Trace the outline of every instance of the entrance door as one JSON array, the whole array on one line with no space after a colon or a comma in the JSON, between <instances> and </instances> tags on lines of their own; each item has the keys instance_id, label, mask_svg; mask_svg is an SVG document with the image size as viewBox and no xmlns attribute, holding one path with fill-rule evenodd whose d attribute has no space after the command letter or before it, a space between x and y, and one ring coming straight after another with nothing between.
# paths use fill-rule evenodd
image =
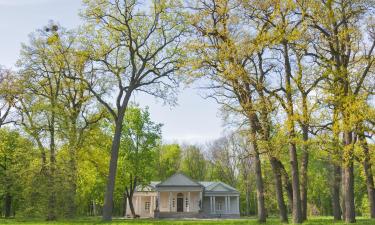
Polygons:
<instances>
[{"instance_id":1,"label":"entrance door","mask_svg":"<svg viewBox=\"0 0 375 225\"><path fill-rule=\"evenodd\" d=\"M177 212L183 212L183 198L177 198Z\"/></svg>"}]
</instances>

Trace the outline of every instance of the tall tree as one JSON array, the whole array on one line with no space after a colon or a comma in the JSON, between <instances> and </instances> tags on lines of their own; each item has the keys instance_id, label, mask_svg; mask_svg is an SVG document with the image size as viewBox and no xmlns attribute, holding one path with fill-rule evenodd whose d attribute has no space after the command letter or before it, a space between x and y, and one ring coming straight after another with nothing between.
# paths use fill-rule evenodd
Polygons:
<instances>
[{"instance_id":1,"label":"tall tree","mask_svg":"<svg viewBox=\"0 0 375 225\"><path fill-rule=\"evenodd\" d=\"M368 78L374 63L374 53L375 39L371 36L360 35L362 18L366 18L366 12L373 6L370 1L344 1L311 2L306 4L305 17L309 22L309 26L313 28L316 33L317 40L313 44L313 51L312 53L325 69L328 75L327 84L327 89L330 95L326 97L335 110L334 114L336 118L334 129L343 135L343 142L342 152L343 160L342 165L344 173L343 179L344 207L344 215L345 221L350 223L355 222L354 183L354 167L353 163L354 157L354 145L353 130L356 125L353 121L356 109L351 105L355 106L355 101L360 101L364 83Z\"/></svg>"},{"instance_id":2,"label":"tall tree","mask_svg":"<svg viewBox=\"0 0 375 225\"><path fill-rule=\"evenodd\" d=\"M171 176L178 171L179 171L182 157L181 147L177 144L166 144L158 147L156 154L156 160L157 174L155 175L155 179L158 180L165 180L169 177Z\"/></svg>"},{"instance_id":3,"label":"tall tree","mask_svg":"<svg viewBox=\"0 0 375 225\"><path fill-rule=\"evenodd\" d=\"M182 150L181 171L185 173L188 176L197 181L201 181L205 179L208 164L206 159L200 147L192 145L189 146L186 146L182 148Z\"/></svg>"},{"instance_id":4,"label":"tall tree","mask_svg":"<svg viewBox=\"0 0 375 225\"><path fill-rule=\"evenodd\" d=\"M161 124L157 124L151 121L150 116L147 110L142 110L136 107L132 107L127 110L123 127L123 131L120 144L120 167L119 176L125 183L123 188L128 201L133 218L136 218L133 202L133 195L137 188L141 188L148 185L154 173L155 159L156 148L157 148L161 138Z\"/></svg>"},{"instance_id":5,"label":"tall tree","mask_svg":"<svg viewBox=\"0 0 375 225\"><path fill-rule=\"evenodd\" d=\"M77 79L75 81L66 77L82 77L84 71L85 59L77 49L76 35L73 31L69 31L54 24L50 23L44 30L40 30L32 36L29 45L24 45L19 63L23 81L23 93L20 99L21 113L23 119L22 123L27 131L37 143L42 154L42 171L45 172L48 167L48 176L50 180L49 191L50 194L49 213L48 219L52 220L56 218L56 202L55 178L57 167L56 160L57 152L62 145L67 146L69 153L68 177L70 188L70 192L68 204L69 208L67 214L72 218L75 214L75 195L77 187L77 153L83 142L84 138L84 131L88 129L94 123L98 122L102 116L92 105L92 97L85 87L84 83ZM47 162L45 149L49 149L50 163Z\"/></svg>"},{"instance_id":6,"label":"tall tree","mask_svg":"<svg viewBox=\"0 0 375 225\"><path fill-rule=\"evenodd\" d=\"M22 179L23 174L27 172L26 170L31 160L30 160L34 153L32 143L25 138L20 135L17 131L12 131L7 129L1 128L0 133L1 138L0 142L0 195L3 200L4 212L5 218L9 218L12 214L15 215L16 211L14 203L21 198Z\"/></svg>"},{"instance_id":7,"label":"tall tree","mask_svg":"<svg viewBox=\"0 0 375 225\"><path fill-rule=\"evenodd\" d=\"M255 51L250 38L252 34L236 28L242 28L234 9L239 9L238 5L231 1L226 0L210 1L202 0L190 5L195 11L191 23L197 34L196 39L189 44L189 48L192 50L191 63L191 68L195 69L194 73L200 76L204 75L211 80L211 84L208 88L213 92L209 96L217 100L217 102L223 105L223 109L239 114L244 117L248 128L248 140L251 147L248 156L254 157L256 179L258 208L258 218L260 222L266 222L266 214L264 198L264 186L261 165L260 153L257 138L260 128L254 100L252 76L255 69L249 61Z\"/></svg>"},{"instance_id":8,"label":"tall tree","mask_svg":"<svg viewBox=\"0 0 375 225\"><path fill-rule=\"evenodd\" d=\"M103 220L112 220L113 197L119 149L123 123L130 98L134 92L142 92L163 99L167 101L174 97L172 92L177 84L175 74L178 69L183 53L181 47L181 36L185 30L182 13L178 9L179 5L178 1L171 0L167 1L152 1L149 9L143 9L139 6L146 1L134 0L113 0L109 1L93 0L84 0L85 7L82 15L86 22L85 48L90 62L87 75L83 80L96 98L108 111L115 125L115 130L112 143L108 178L103 211Z\"/></svg>"}]
</instances>

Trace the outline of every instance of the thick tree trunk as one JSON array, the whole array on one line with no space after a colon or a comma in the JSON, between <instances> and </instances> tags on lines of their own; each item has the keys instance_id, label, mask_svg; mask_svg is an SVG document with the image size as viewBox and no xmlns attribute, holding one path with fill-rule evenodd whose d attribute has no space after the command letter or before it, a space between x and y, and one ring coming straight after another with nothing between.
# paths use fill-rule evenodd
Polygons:
<instances>
[{"instance_id":1,"label":"thick tree trunk","mask_svg":"<svg viewBox=\"0 0 375 225\"><path fill-rule=\"evenodd\" d=\"M12 202L12 196L8 193L5 194L4 203L4 214L5 218L7 218L11 217L11 212L12 206L11 208Z\"/></svg>"},{"instance_id":2,"label":"thick tree trunk","mask_svg":"<svg viewBox=\"0 0 375 225\"><path fill-rule=\"evenodd\" d=\"M342 212L341 213L340 199L340 195L341 177L341 167L336 165L333 165L333 174L332 193L332 202L333 214L334 220L341 220L341 216Z\"/></svg>"},{"instance_id":3,"label":"thick tree trunk","mask_svg":"<svg viewBox=\"0 0 375 225\"><path fill-rule=\"evenodd\" d=\"M254 114L253 114L249 116L251 125L250 137L250 141L252 145L252 149L254 154L254 162L256 179L257 197L258 220L261 223L267 222L266 221L265 203L264 196L264 187L262 173L261 168L261 164L259 152L256 137L256 132L257 128L256 119Z\"/></svg>"},{"instance_id":4,"label":"thick tree trunk","mask_svg":"<svg viewBox=\"0 0 375 225\"><path fill-rule=\"evenodd\" d=\"M117 169L118 154L119 152L121 133L122 133L123 121L124 115L119 116L119 117L116 122L115 129L114 137L113 137L111 149L111 156L109 166L109 174L107 180L107 185L105 195L103 210L103 214L102 219L105 221L109 221L112 219L113 203L113 196L115 185L115 180Z\"/></svg>"},{"instance_id":5,"label":"thick tree trunk","mask_svg":"<svg viewBox=\"0 0 375 225\"><path fill-rule=\"evenodd\" d=\"M282 175L282 180L284 185L285 191L286 191L289 203L289 211L292 211L292 209L291 207L293 203L293 194L292 185L290 181L289 176L282 162L275 158L278 165L280 171Z\"/></svg>"},{"instance_id":6,"label":"thick tree trunk","mask_svg":"<svg viewBox=\"0 0 375 225\"><path fill-rule=\"evenodd\" d=\"M308 145L307 140L308 142L308 127L305 123L302 127L303 137L303 146L302 150L303 150L302 154L301 165L301 203L302 219L303 221L307 220L307 202L308 176L307 171L308 173L308 162L309 158Z\"/></svg>"},{"instance_id":7,"label":"thick tree trunk","mask_svg":"<svg viewBox=\"0 0 375 225\"><path fill-rule=\"evenodd\" d=\"M278 165L275 158L271 156L270 160L271 164L275 179L275 183L276 195L278 204L280 220L283 222L288 222L288 218L286 205L285 204L283 195L282 178L279 166Z\"/></svg>"},{"instance_id":8,"label":"thick tree trunk","mask_svg":"<svg viewBox=\"0 0 375 225\"><path fill-rule=\"evenodd\" d=\"M261 169L261 163L259 154L257 150L254 151L255 170L256 176L257 196L257 197L258 219L260 223L262 223L266 222L265 201L264 203L264 187L262 174Z\"/></svg>"},{"instance_id":9,"label":"thick tree trunk","mask_svg":"<svg viewBox=\"0 0 375 225\"><path fill-rule=\"evenodd\" d=\"M299 180L297 151L294 143L290 143L289 148L290 162L291 166L292 178L293 200L293 222L296 223L302 223L301 201L300 194L300 187Z\"/></svg>"},{"instance_id":10,"label":"thick tree trunk","mask_svg":"<svg viewBox=\"0 0 375 225\"><path fill-rule=\"evenodd\" d=\"M342 219L345 220L346 211L345 200L345 192L344 194L345 186L345 176L344 169L345 168L341 167L341 192L340 194L341 198L341 202L340 200L341 204L342 214Z\"/></svg>"},{"instance_id":11,"label":"thick tree trunk","mask_svg":"<svg viewBox=\"0 0 375 225\"><path fill-rule=\"evenodd\" d=\"M285 71L285 84L287 104L286 108L287 116L287 126L289 142L289 157L291 168L292 177L293 199L293 212L292 210L293 218L293 223L302 223L301 197L300 188L299 173L297 152L296 145L294 141L295 137L294 116L293 104L292 93L292 88L291 84L292 74L289 56L288 49L288 44L287 40L282 40L283 48L283 52Z\"/></svg>"},{"instance_id":12,"label":"thick tree trunk","mask_svg":"<svg viewBox=\"0 0 375 225\"><path fill-rule=\"evenodd\" d=\"M345 221L348 223L353 223L356 221L355 216L354 192L354 176L353 155L354 153L352 147L350 146L352 142L352 133L348 131L344 132L344 140L345 144L344 153L344 180L345 178L344 186L345 208Z\"/></svg>"},{"instance_id":13,"label":"thick tree trunk","mask_svg":"<svg viewBox=\"0 0 375 225\"><path fill-rule=\"evenodd\" d=\"M371 158L369 153L369 149L365 138L364 135L359 135L359 140L360 140L364 155L363 164L365 174L366 178L366 182L368 197L368 199L370 207L370 214L371 218L375 218L375 193L373 176L372 169Z\"/></svg>"},{"instance_id":14,"label":"thick tree trunk","mask_svg":"<svg viewBox=\"0 0 375 225\"><path fill-rule=\"evenodd\" d=\"M356 221L355 218L355 214L354 195L354 175L353 162L350 163L344 167L344 176L345 180L344 187L345 207L345 221L348 223L353 223Z\"/></svg>"}]
</instances>

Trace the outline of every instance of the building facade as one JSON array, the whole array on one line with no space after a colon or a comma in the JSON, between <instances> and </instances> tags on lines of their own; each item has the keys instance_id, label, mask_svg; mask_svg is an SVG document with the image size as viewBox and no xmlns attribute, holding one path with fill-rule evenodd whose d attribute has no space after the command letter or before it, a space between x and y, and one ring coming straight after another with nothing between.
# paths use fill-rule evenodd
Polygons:
<instances>
[{"instance_id":1,"label":"building facade","mask_svg":"<svg viewBox=\"0 0 375 225\"><path fill-rule=\"evenodd\" d=\"M222 182L197 182L181 173L177 173L162 182L152 182L148 185L144 187L137 187L136 191L133 196L133 203L136 215L141 217L164 218L211 218L216 217L235 218L240 216L239 207L239 192L234 188ZM127 216L131 214L128 205Z\"/></svg>"}]
</instances>

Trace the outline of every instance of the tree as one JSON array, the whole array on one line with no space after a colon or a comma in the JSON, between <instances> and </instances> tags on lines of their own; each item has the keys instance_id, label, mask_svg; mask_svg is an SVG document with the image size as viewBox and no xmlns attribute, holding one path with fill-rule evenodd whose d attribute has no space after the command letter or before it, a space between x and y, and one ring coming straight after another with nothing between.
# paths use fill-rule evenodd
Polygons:
<instances>
[{"instance_id":1,"label":"tree","mask_svg":"<svg viewBox=\"0 0 375 225\"><path fill-rule=\"evenodd\" d=\"M210 174L210 179L222 181L232 186L237 186L237 182L238 178L237 176L238 158L241 157L237 155L238 153L239 143L238 137L234 136L237 134L231 134L221 138L215 141L210 145L208 150L209 154L210 171L211 175Z\"/></svg>"},{"instance_id":2,"label":"tree","mask_svg":"<svg viewBox=\"0 0 375 225\"><path fill-rule=\"evenodd\" d=\"M72 218L75 214L75 197L77 182L77 152L81 148L85 137L84 132L103 117L103 113L92 107L92 97L83 84L79 79L70 79L66 77L83 77L85 60L77 49L75 31L69 31L51 22L45 29L39 31L31 36L29 45L23 45L19 66L22 77L22 87L23 93L20 97L19 107L23 125L27 133L33 138L41 152L42 164L41 170L49 180L49 212L48 219L53 221L56 217L56 184L55 179L57 172L57 153L60 147L66 146L69 153L69 181L70 189L68 213ZM50 151L48 164L46 150Z\"/></svg>"},{"instance_id":3,"label":"tree","mask_svg":"<svg viewBox=\"0 0 375 225\"><path fill-rule=\"evenodd\" d=\"M342 165L344 173L343 179L344 207L344 217L346 222L351 223L355 222L354 185L354 150L353 148L354 140L353 136L354 128L357 125L353 119L357 110L354 106L356 101L362 101L365 82L371 74L371 69L374 63L374 54L375 38L370 32L366 41L365 36L360 34L362 20L372 5L371 1L328 1L327 3L313 2L306 4L304 11L310 27L314 28L315 35L318 39L313 44L313 50L310 52L323 67L328 75L326 82L326 88L329 94L326 99L329 105L333 106L333 132L335 135L335 139L342 142ZM343 135L342 141L340 141L340 134Z\"/></svg>"},{"instance_id":4,"label":"tree","mask_svg":"<svg viewBox=\"0 0 375 225\"><path fill-rule=\"evenodd\" d=\"M124 182L124 194L127 198L133 218L136 218L133 202L133 195L137 187L142 187L148 185L154 174L154 172L156 149L160 143L161 135L161 124L157 124L151 121L150 116L147 110L142 110L136 107L129 107L126 113L120 145L120 167L119 176Z\"/></svg>"},{"instance_id":5,"label":"tree","mask_svg":"<svg viewBox=\"0 0 375 225\"><path fill-rule=\"evenodd\" d=\"M266 214L264 200L264 189L259 148L257 140L257 136L260 129L254 101L252 76L255 69L249 59L257 54L253 44L249 38L253 34L241 31L241 25L235 12L239 5L227 0L209 1L202 0L197 2L191 6L195 11L190 22L196 34L195 38L190 42L188 46L192 53L191 54L189 69L193 69L193 75L204 76L210 79L211 85L207 88L213 92L208 96L213 98L219 103L223 105L223 109L229 111L239 114L244 117L248 128L248 140L251 145L249 156L254 156L257 189L258 209L258 219L261 223L266 221Z\"/></svg>"},{"instance_id":6,"label":"tree","mask_svg":"<svg viewBox=\"0 0 375 225\"><path fill-rule=\"evenodd\" d=\"M20 135L17 131L13 131L6 129L2 128L0 131L0 185L0 195L4 202L4 214L5 218L9 218L12 214L15 215L16 211L15 206L15 202L20 199L22 186L22 178L27 171L25 170L30 162L30 158L34 155L32 143Z\"/></svg>"},{"instance_id":7,"label":"tree","mask_svg":"<svg viewBox=\"0 0 375 225\"><path fill-rule=\"evenodd\" d=\"M155 179L158 180L165 180L171 176L178 171L179 171L181 162L182 154L180 146L177 144L166 144L158 147L156 153L156 160L157 174L155 175Z\"/></svg>"},{"instance_id":8,"label":"tree","mask_svg":"<svg viewBox=\"0 0 375 225\"><path fill-rule=\"evenodd\" d=\"M173 91L178 82L175 76L184 53L181 48L182 35L185 30L182 13L178 9L178 1L152 1L150 8L144 11L138 6L142 1L134 0L129 1L125 0L106 1L96 0L84 0L85 7L82 14L86 22L84 46L89 63L87 76L83 80L91 92L96 98L108 111L115 125L115 130L112 143L108 178L103 211L103 220L111 220L118 156L123 122L130 98L134 92L142 92L169 101L173 101Z\"/></svg>"},{"instance_id":9,"label":"tree","mask_svg":"<svg viewBox=\"0 0 375 225\"><path fill-rule=\"evenodd\" d=\"M201 181L205 179L206 175L207 167L207 162L205 157L202 152L201 148L197 147L199 146L189 145L191 146L184 146L182 149L182 155L181 168L180 166L181 171L185 173L188 176L197 181Z\"/></svg>"},{"instance_id":10,"label":"tree","mask_svg":"<svg viewBox=\"0 0 375 225\"><path fill-rule=\"evenodd\" d=\"M15 73L8 69L3 68L0 64L0 128L4 125L9 123L14 122L14 121L10 119L11 110L14 106L16 101L17 94L19 90L16 80Z\"/></svg>"}]
</instances>

